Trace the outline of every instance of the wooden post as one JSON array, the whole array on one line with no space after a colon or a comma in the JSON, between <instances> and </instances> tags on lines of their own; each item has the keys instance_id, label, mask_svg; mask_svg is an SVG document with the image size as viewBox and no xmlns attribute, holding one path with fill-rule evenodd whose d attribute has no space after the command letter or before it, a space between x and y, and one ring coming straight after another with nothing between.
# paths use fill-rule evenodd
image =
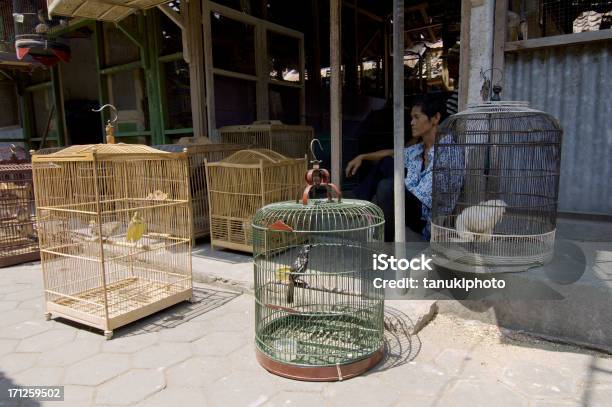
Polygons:
<instances>
[{"instance_id":1,"label":"wooden post","mask_svg":"<svg viewBox=\"0 0 612 407\"><path fill-rule=\"evenodd\" d=\"M319 32L320 28L319 21L319 0L311 0L312 20L312 43L313 45L311 62L312 66L309 70L309 78L311 101L312 99L310 110L313 115L316 115L318 127L322 127L321 107L323 104L321 98L321 87L322 83L321 78L320 38Z\"/></svg>"},{"instance_id":2,"label":"wooden post","mask_svg":"<svg viewBox=\"0 0 612 407\"><path fill-rule=\"evenodd\" d=\"M330 63L331 67L330 90L330 113L331 145L331 166L332 170L331 179L341 189L342 143L342 112L341 51L341 0L330 0Z\"/></svg>"},{"instance_id":3,"label":"wooden post","mask_svg":"<svg viewBox=\"0 0 612 407\"><path fill-rule=\"evenodd\" d=\"M403 158L404 152L404 136L405 132L404 113L404 63L403 59L404 51L404 0L393 0L393 95L394 117L394 202L395 242L405 242L405 205L404 162Z\"/></svg>"},{"instance_id":4,"label":"wooden post","mask_svg":"<svg viewBox=\"0 0 612 407\"><path fill-rule=\"evenodd\" d=\"M186 10L187 12L186 36L188 44L187 50L183 49L188 55L190 86L190 95L192 114L192 125L195 138L208 135L207 127L204 61L202 29L202 22L201 18L202 14L201 1L188 1L190 2L181 4L181 11Z\"/></svg>"},{"instance_id":5,"label":"wooden post","mask_svg":"<svg viewBox=\"0 0 612 407\"><path fill-rule=\"evenodd\" d=\"M51 76L52 86L53 102L55 106L55 118L58 146L64 146L67 142L67 138L65 122L65 115L63 94L60 67L59 63L51 68Z\"/></svg>"},{"instance_id":6,"label":"wooden post","mask_svg":"<svg viewBox=\"0 0 612 407\"><path fill-rule=\"evenodd\" d=\"M214 92L214 77L213 72L212 49L211 26L209 0L202 0L203 9L202 12L204 55L205 82L206 96L206 109L208 129L208 135L213 141L217 141L215 132L216 126Z\"/></svg>"},{"instance_id":7,"label":"wooden post","mask_svg":"<svg viewBox=\"0 0 612 407\"><path fill-rule=\"evenodd\" d=\"M508 6L508 0L495 0L495 11L493 47L493 68L500 70L502 74L504 70L504 57L506 34L506 18ZM495 81L495 76L493 76L493 77Z\"/></svg>"},{"instance_id":8,"label":"wooden post","mask_svg":"<svg viewBox=\"0 0 612 407\"><path fill-rule=\"evenodd\" d=\"M102 106L109 103L107 75L102 73L102 71L105 67L105 57L103 23L101 22L96 22L94 26L94 43L96 60L96 64L98 76L98 89L99 105ZM108 112L104 110L101 113L101 129L102 141L105 142L105 128Z\"/></svg>"},{"instance_id":9,"label":"wooden post","mask_svg":"<svg viewBox=\"0 0 612 407\"><path fill-rule=\"evenodd\" d=\"M458 98L458 111L464 110L467 106L468 95L470 48L470 30L471 8L471 0L462 0L461 7L460 47L459 87Z\"/></svg>"},{"instance_id":10,"label":"wooden post","mask_svg":"<svg viewBox=\"0 0 612 407\"><path fill-rule=\"evenodd\" d=\"M267 56L267 36L265 28L259 25L255 26L255 70L257 78L256 87L256 114L257 120L269 120L269 115L268 84L269 74Z\"/></svg>"}]
</instances>

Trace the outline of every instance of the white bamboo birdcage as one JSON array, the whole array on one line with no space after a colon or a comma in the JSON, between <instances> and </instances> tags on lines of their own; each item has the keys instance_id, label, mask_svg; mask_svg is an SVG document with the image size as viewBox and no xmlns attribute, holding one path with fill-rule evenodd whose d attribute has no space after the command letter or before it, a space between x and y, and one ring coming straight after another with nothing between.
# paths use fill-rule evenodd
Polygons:
<instances>
[{"instance_id":1,"label":"white bamboo birdcage","mask_svg":"<svg viewBox=\"0 0 612 407\"><path fill-rule=\"evenodd\" d=\"M16 151L17 147L12 146L11 151L7 148L0 152L0 267L8 266L39 259L38 242L35 221L34 196L32 186L32 168L25 152Z\"/></svg>"},{"instance_id":2,"label":"white bamboo birdcage","mask_svg":"<svg viewBox=\"0 0 612 407\"><path fill-rule=\"evenodd\" d=\"M180 152L185 151L188 157L190 170L189 175L193 221L193 238L207 237L210 232L210 221L208 203L208 197L205 170L205 161L214 162L219 161L233 153L246 148L246 146L228 143L221 143L219 144L190 144L184 145L176 144L158 145L154 147L160 150L170 152Z\"/></svg>"},{"instance_id":3,"label":"white bamboo birdcage","mask_svg":"<svg viewBox=\"0 0 612 407\"><path fill-rule=\"evenodd\" d=\"M300 158L309 153L310 144L314 137L314 130L311 126L297 125L290 125L284 124L279 121L257 121L249 125L244 125L226 126L219 129L219 134L223 143L232 143L248 145L254 148L270 149L290 158Z\"/></svg>"},{"instance_id":4,"label":"white bamboo birdcage","mask_svg":"<svg viewBox=\"0 0 612 407\"><path fill-rule=\"evenodd\" d=\"M34 155L32 161L45 295L47 319L53 314L104 330L108 339L114 329L192 297L191 258L191 211L188 175L188 162L185 154L164 152L142 145L109 144L100 145L72 146L48 155Z\"/></svg>"},{"instance_id":5,"label":"white bamboo birdcage","mask_svg":"<svg viewBox=\"0 0 612 407\"><path fill-rule=\"evenodd\" d=\"M265 149L240 150L217 163L206 163L206 171L209 199L211 246L226 248L248 252L252 252L252 236L251 227L252 219L258 209L270 203L297 199L305 183L303 176L307 168L306 157L298 159L286 157L276 152Z\"/></svg>"}]
</instances>

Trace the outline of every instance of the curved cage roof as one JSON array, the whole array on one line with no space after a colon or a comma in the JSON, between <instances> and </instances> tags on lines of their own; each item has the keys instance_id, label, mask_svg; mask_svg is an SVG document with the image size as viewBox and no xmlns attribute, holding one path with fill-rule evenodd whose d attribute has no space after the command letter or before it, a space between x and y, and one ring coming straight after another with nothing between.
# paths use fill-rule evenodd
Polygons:
<instances>
[{"instance_id":1,"label":"curved cage roof","mask_svg":"<svg viewBox=\"0 0 612 407\"><path fill-rule=\"evenodd\" d=\"M269 149L248 149L239 151L222 160L223 163L242 164L257 164L262 161L268 163L276 163L287 160L289 159L281 154Z\"/></svg>"},{"instance_id":2,"label":"curved cage roof","mask_svg":"<svg viewBox=\"0 0 612 407\"><path fill-rule=\"evenodd\" d=\"M265 230L270 230L271 225L280 219L295 233L324 232L335 233L345 231L352 231L374 227L384 224L384 216L381 209L373 203L361 200L347 199L340 202L334 201L330 202L326 199L310 199L307 205L294 201L288 201L269 204L260 209L255 215L252 222L254 228Z\"/></svg>"},{"instance_id":3,"label":"curved cage roof","mask_svg":"<svg viewBox=\"0 0 612 407\"><path fill-rule=\"evenodd\" d=\"M34 154L33 161L42 160L47 161L60 160L76 160L74 159L91 160L95 154L98 160L114 160L121 159L123 155L125 159L131 159L137 156L149 159L157 158L162 159L169 159L176 158L176 154L163 151L145 145L120 143L118 144L101 144L79 145L70 146L49 154Z\"/></svg>"}]
</instances>

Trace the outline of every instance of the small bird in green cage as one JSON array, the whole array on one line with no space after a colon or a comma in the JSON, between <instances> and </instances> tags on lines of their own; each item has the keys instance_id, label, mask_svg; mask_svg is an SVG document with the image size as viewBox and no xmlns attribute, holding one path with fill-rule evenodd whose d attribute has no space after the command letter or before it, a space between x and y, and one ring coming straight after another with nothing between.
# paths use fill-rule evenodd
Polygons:
<instances>
[{"instance_id":1,"label":"small bird in green cage","mask_svg":"<svg viewBox=\"0 0 612 407\"><path fill-rule=\"evenodd\" d=\"M145 227L144 220L139 216L138 212L134 212L134 214L128 226L127 230L126 241L135 243L138 242L142 237L145 231Z\"/></svg>"},{"instance_id":2,"label":"small bird in green cage","mask_svg":"<svg viewBox=\"0 0 612 407\"><path fill-rule=\"evenodd\" d=\"M293 303L294 299L294 291L295 287L307 288L308 287L307 283L303 281L298 279L297 276L304 273L307 267L309 260L309 253L311 249L312 245L308 244L304 245L298 254L290 270L288 277L288 283L287 298L286 296L287 303Z\"/></svg>"}]
</instances>

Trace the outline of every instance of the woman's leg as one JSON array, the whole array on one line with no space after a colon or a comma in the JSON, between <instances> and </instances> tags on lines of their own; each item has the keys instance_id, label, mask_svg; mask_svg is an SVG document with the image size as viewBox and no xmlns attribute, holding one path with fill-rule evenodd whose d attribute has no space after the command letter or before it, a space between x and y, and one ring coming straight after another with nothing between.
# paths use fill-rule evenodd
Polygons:
<instances>
[{"instance_id":1,"label":"woman's leg","mask_svg":"<svg viewBox=\"0 0 612 407\"><path fill-rule=\"evenodd\" d=\"M360 182L358 186L354 190L354 194L355 198L364 200L371 201L374 196L377 192L379 182L384 179L389 177L393 177L393 157L385 157L376 163L364 180Z\"/></svg>"},{"instance_id":2,"label":"woman's leg","mask_svg":"<svg viewBox=\"0 0 612 407\"><path fill-rule=\"evenodd\" d=\"M422 234L424 228L427 222L421 219L422 213L422 204L420 200L414 195L409 191L405 188L405 217L406 225L413 231L417 233Z\"/></svg>"},{"instance_id":3,"label":"woman's leg","mask_svg":"<svg viewBox=\"0 0 612 407\"><path fill-rule=\"evenodd\" d=\"M394 207L393 178L384 178L378 182L375 195L373 201L376 204L382 209L385 221L384 230L384 234L385 242L394 242Z\"/></svg>"}]
</instances>

